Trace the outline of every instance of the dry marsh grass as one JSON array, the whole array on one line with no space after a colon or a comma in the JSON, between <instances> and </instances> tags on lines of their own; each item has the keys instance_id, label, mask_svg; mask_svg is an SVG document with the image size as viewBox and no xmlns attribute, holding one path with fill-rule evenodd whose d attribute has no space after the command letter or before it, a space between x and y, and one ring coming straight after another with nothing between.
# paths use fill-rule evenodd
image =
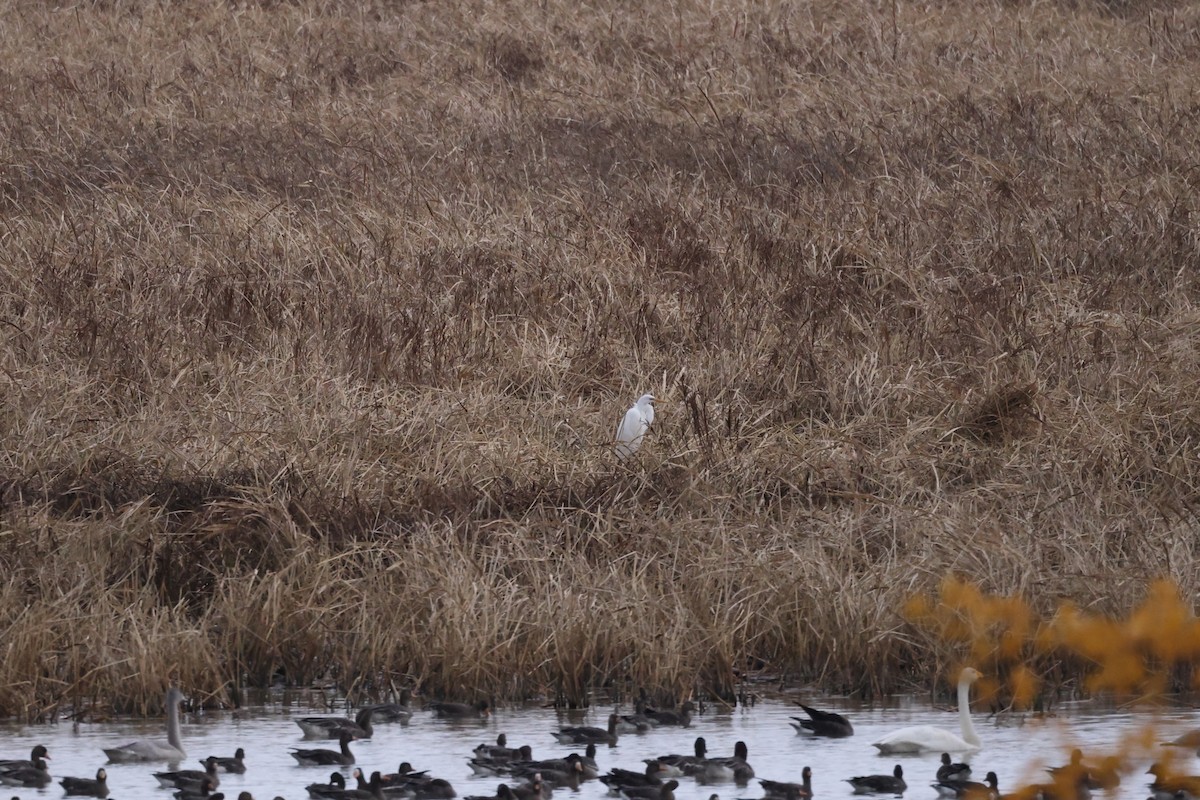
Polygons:
<instances>
[{"instance_id":1,"label":"dry marsh grass","mask_svg":"<svg viewBox=\"0 0 1200 800\"><path fill-rule=\"evenodd\" d=\"M697 690L728 697L746 669L865 694L892 689L957 660L961 644L932 637L900 612L951 573L1050 613L1064 597L1093 612L1120 615L1141 602L1157 577L1196 597L1200 333L1196 176L1199 8L1170 2L678 4L264 3L181 5L150 2L0 6L0 560L0 714L43 715L66 703L152 708L171 678L219 698L232 682L332 680L367 695L404 682L453 697L551 695L578 702L592 685L647 686L677 698ZM620 413L644 390L661 398L654 429L631 470L617 467L608 443ZM1063 662L1044 655L1030 666L1052 678Z\"/></svg>"}]
</instances>

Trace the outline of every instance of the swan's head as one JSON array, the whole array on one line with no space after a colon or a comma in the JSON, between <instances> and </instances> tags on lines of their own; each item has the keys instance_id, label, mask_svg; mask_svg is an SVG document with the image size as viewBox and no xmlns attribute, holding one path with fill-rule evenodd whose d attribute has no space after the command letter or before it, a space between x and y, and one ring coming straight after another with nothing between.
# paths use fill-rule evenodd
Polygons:
<instances>
[{"instance_id":1,"label":"swan's head","mask_svg":"<svg viewBox=\"0 0 1200 800\"><path fill-rule=\"evenodd\" d=\"M983 676L979 671L971 667L966 667L960 672L959 681L961 683L971 684Z\"/></svg>"}]
</instances>

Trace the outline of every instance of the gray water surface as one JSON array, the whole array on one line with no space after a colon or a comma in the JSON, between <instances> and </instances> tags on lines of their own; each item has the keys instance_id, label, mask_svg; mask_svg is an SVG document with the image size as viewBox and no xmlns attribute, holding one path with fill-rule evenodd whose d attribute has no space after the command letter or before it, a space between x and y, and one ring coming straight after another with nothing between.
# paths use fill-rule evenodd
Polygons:
<instances>
[{"instance_id":1,"label":"gray water surface","mask_svg":"<svg viewBox=\"0 0 1200 800\"><path fill-rule=\"evenodd\" d=\"M811 703L847 714L855 726L855 736L839 740L813 739L795 734L787 719L801 710L778 699L730 711L708 709L687 728L661 728L643 735L624 735L616 747L599 747L599 768L644 769L643 759L670 753L691 753L696 736L706 737L710 755L731 755L736 741L745 740L757 777L799 782L803 766L813 767L815 796L823 798L853 797L845 778L869 774L890 774L895 763L903 764L910 798L936 798L931 783L939 762L938 756L878 756L870 742L907 724L935 724L957 732L957 716L949 710L933 710L923 698L905 698L886 708L850 709L836 700ZM364 772L393 772L402 760L452 782L459 796L493 794L501 779L474 776L467 763L473 748L505 732L510 747L531 744L535 758L558 757L584 748L559 745L550 734L561 724L587 724L603 727L611 708L598 706L585 713L538 708L502 708L484 722L445 721L418 709L409 724L376 724L374 737L350 746ZM1067 705L1050 718L1026 717L1024 723L999 725L982 714L972 715L984 748L969 758L979 781L989 769L998 772L1001 790L1013 790L1024 782L1045 780L1044 767L1066 763L1071 747L1080 746L1090 755L1117 752L1124 737L1153 726L1157 741L1200 726L1200 714L1189 711L1158 713L1106 709L1087 704ZM183 741L189 760L180 767L195 768L206 755L231 755L239 745L247 751L245 775L222 775L220 791L231 800L241 791L250 791L257 800L306 798L306 784L327 781L332 768L300 767L289 754L289 748L337 746L304 738L292 716L321 715L316 709L275 706L184 716ZM32 746L45 743L51 754L50 770L57 783L39 791L0 787L0 798L62 797L61 776L93 777L98 766L107 766L112 799L121 800L170 800L171 792L159 788L151 773L167 765L106 765L102 748L141 738L165 738L162 720L73 725L0 726L0 758L27 758ZM677 800L706 800L715 792L722 800L762 797L758 784L701 786L689 778L682 778ZM1118 790L1096 793L1097 798L1147 798L1149 759L1138 760ZM554 795L565 800L611 800L603 784L590 780L577 792L558 790ZM1176 768L1189 774L1200 772L1192 751L1177 752Z\"/></svg>"}]
</instances>

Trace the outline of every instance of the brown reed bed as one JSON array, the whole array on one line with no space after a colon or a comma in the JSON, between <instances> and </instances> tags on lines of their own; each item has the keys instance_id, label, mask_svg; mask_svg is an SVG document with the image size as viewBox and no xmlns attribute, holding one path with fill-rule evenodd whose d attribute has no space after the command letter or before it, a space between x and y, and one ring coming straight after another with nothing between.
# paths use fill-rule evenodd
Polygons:
<instances>
[{"instance_id":1,"label":"brown reed bed","mask_svg":"<svg viewBox=\"0 0 1200 800\"><path fill-rule=\"evenodd\" d=\"M888 691L947 667L964 652L903 616L905 601L955 573L1049 614L1063 598L1095 612L1125 613L1163 576L1195 598L1199 331L1195 177L1198 9L1169 3L647 5L546 3L502 10L455 4L240 3L188 9L148 1L69 8L4 3L0 119L0 554L0 713L40 717L65 704L152 708L169 679L222 699L231 684L328 680L365 695L402 683L456 698L544 695L577 702L595 685L728 695L748 670L861 694ZM644 390L661 398L654 429L634 466L617 466L608 443L620 413ZM1041 654L1031 668L1062 679L1088 665Z\"/></svg>"}]
</instances>

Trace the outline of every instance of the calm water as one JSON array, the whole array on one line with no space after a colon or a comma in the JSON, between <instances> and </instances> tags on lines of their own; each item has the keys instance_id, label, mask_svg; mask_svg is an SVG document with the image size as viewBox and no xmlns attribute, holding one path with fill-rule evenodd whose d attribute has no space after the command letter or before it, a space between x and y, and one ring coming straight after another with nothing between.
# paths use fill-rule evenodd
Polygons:
<instances>
[{"instance_id":1,"label":"calm water","mask_svg":"<svg viewBox=\"0 0 1200 800\"><path fill-rule=\"evenodd\" d=\"M800 709L776 700L729 712L706 711L689 729L665 728L642 735L623 735L615 748L601 747L597 760L602 770L615 766L642 770L642 759L669 753L691 753L695 736L706 736L710 755L731 755L735 741L745 740L757 777L798 782L804 765L813 767L815 795L824 798L853 797L844 779L855 775L890 773L895 763L903 764L911 798L936 798L930 784L938 764L938 756L879 757L869 742L895 729L909 724L936 724L957 732L957 718L952 712L932 710L923 699L909 698L888 709L847 709L835 699L814 704L847 713L856 727L856 736L840 740L809 739L795 734L787 719ZM604 725L610 708L596 708L584 714L537 708L500 709L488 722L449 722L417 710L409 725L376 724L374 738L351 744L359 766L368 774L374 769L390 773L404 760L452 782L460 796L493 794L500 780L473 776L467 762L473 747L505 731L510 746L532 745L535 758L550 758L583 748L559 745L549 733L561 724ZM1021 779L1041 780L1043 767L1065 763L1072 745L1090 752L1114 752L1121 737L1151 724L1161 740L1200 726L1200 713L1182 711L1153 715L1067 705L1053 718L999 727L979 713L974 718L985 748L970 759L979 780L989 769L999 773L1001 790L1015 788ZM206 755L231 755L239 745L246 750L247 774L222 776L221 791L232 800L241 791L251 791L257 800L306 798L305 785L328 780L330 768L299 767L288 753L289 748L337 746L304 739L291 717L321 713L310 708L288 708L276 705L237 712L184 716L183 738L191 769ZM0 757L26 758L33 745L43 743L50 749L52 775L90 777L106 760L100 748L140 738L165 738L161 720L87 725L0 726ZM170 792L159 788L150 773L164 765L107 765L112 798L119 800L170 800ZM714 791L724 800L762 797L757 782L741 789L733 785L700 786L684 777L676 794L678 800L706 800ZM1147 798L1146 763L1139 763L1117 791L1096 797ZM590 780L576 793L558 789L556 796L573 800L598 800L607 797L605 785ZM41 790L0 789L0 797L61 797L58 783ZM1194 775L1200 768L1190 751L1181 753L1180 768Z\"/></svg>"}]
</instances>

